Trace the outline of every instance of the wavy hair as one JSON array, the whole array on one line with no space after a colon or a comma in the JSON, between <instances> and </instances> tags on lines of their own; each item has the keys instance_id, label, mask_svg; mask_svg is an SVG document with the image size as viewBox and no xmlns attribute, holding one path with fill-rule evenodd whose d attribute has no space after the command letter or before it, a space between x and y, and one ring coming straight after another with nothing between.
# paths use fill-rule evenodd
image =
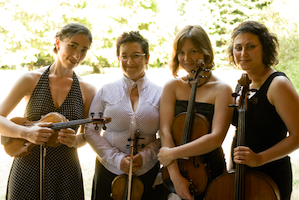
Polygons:
<instances>
[{"instance_id":1,"label":"wavy hair","mask_svg":"<svg viewBox=\"0 0 299 200\"><path fill-rule=\"evenodd\" d=\"M259 22L255 21L245 21L241 23L233 30L233 31L231 35L231 39L227 52L229 63L232 65L236 65L233 54L234 42L235 38L240 34L245 33L251 33L258 36L260 42L262 46L263 52L263 56L262 60L265 66L268 67L274 66L278 64L279 62L278 57L278 53L279 43L277 37L274 33L270 33L265 25Z\"/></svg>"},{"instance_id":2,"label":"wavy hair","mask_svg":"<svg viewBox=\"0 0 299 200\"><path fill-rule=\"evenodd\" d=\"M182 29L176 36L174 40L173 45L172 56L169 65L170 68L174 77L178 77L177 73L180 67L178 59L178 53L181 49L183 44L186 39L190 39L191 40L193 44L200 53L204 54L204 61L206 65L207 66L211 68L214 64L214 54L212 46L208 35L202 27L198 25L188 25Z\"/></svg>"}]
</instances>

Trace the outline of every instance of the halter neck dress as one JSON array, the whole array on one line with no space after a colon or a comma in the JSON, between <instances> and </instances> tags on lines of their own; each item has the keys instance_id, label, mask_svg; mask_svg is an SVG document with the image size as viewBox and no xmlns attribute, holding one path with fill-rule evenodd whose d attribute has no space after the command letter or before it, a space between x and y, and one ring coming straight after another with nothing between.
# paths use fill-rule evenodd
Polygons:
<instances>
[{"instance_id":1,"label":"halter neck dress","mask_svg":"<svg viewBox=\"0 0 299 200\"><path fill-rule=\"evenodd\" d=\"M45 161L45 199L49 200L56 199L84 199L84 193L82 175L81 169L76 148L71 148L65 145L61 145L57 147L47 147L47 151ZM83 119L84 113L83 114L84 109L83 100L78 79L75 73L73 73L73 82L70 90L66 98L60 107L57 109L54 105L50 91L49 82L49 71L51 66L50 65L42 75L35 88L25 110L25 116L31 121L38 121L42 116L52 112L58 112L64 116L69 120ZM29 155L14 159L11 169L8 181L6 198L11 200L16 199L31 199L33 200L40 199L40 145L36 145Z\"/></svg>"}]
</instances>

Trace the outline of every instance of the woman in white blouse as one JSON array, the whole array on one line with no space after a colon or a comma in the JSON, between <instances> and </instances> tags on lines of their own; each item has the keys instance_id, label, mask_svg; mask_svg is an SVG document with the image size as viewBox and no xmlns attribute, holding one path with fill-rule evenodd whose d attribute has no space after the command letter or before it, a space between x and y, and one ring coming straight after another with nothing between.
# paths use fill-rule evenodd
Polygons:
<instances>
[{"instance_id":1,"label":"woman in white blouse","mask_svg":"<svg viewBox=\"0 0 299 200\"><path fill-rule=\"evenodd\" d=\"M100 134L100 130L95 130L93 125L88 125L86 128L85 138L97 154L92 194L92 199L111 199L111 183L116 176L129 173L130 159L130 148L126 148L131 144L135 134L139 130L140 138L138 145L137 153L133 158L133 173L141 178L144 188L142 199L150 199L153 192L152 186L158 172L160 164L157 159L157 154L160 147L160 140L156 138L156 134L159 128L159 105L162 88L154 84L147 79L145 71L149 60L149 45L147 40L137 32L132 31L123 33L117 40L116 44L118 61L123 73L123 78L115 82L104 85L97 93L90 107L90 112L96 113L103 112L104 116L111 117L111 122L105 126L108 128Z\"/></svg>"}]
</instances>

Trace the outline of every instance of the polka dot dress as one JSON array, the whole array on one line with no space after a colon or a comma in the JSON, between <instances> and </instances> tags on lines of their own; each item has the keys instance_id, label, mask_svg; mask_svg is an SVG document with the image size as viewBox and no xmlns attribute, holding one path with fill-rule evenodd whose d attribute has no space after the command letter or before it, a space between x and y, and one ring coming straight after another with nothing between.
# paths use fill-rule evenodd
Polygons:
<instances>
[{"instance_id":1,"label":"polka dot dress","mask_svg":"<svg viewBox=\"0 0 299 200\"><path fill-rule=\"evenodd\" d=\"M57 147L47 147L47 152L45 160L45 199L50 200L58 199L65 200L69 199L74 200L84 199L84 193L81 169L76 148L70 148L65 145L61 145ZM49 67L42 75L38 83L35 88L26 108L25 115L31 121L37 121L44 115L50 112L59 112L69 120L82 119L84 107L79 82L74 72L73 75L73 83L70 91L62 105L57 109L55 108L50 91L49 84ZM18 199L35 200L40 199L40 146L36 145L28 156L24 156L20 158L15 158L12 165L8 181L7 192L6 198L10 200Z\"/></svg>"}]
</instances>

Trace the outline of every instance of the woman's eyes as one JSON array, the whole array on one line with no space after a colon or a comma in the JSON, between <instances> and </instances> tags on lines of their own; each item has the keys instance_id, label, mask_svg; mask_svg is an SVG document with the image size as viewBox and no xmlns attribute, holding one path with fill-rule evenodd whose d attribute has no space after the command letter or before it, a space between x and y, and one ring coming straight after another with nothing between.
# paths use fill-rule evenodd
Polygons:
<instances>
[{"instance_id":1,"label":"woman's eyes","mask_svg":"<svg viewBox=\"0 0 299 200\"><path fill-rule=\"evenodd\" d=\"M235 46L234 49L238 51L241 51L242 49L243 48L239 46Z\"/></svg>"},{"instance_id":2,"label":"woman's eyes","mask_svg":"<svg viewBox=\"0 0 299 200\"><path fill-rule=\"evenodd\" d=\"M257 46L253 45L249 45L245 47L247 51L248 50L251 50L255 48ZM238 51L242 51L243 47L241 46L235 46L234 49Z\"/></svg>"},{"instance_id":3,"label":"woman's eyes","mask_svg":"<svg viewBox=\"0 0 299 200\"><path fill-rule=\"evenodd\" d=\"M192 54L197 52L197 50L191 50L187 53ZM186 54L185 53L184 51L181 51L177 54L182 55Z\"/></svg>"},{"instance_id":4,"label":"woman's eyes","mask_svg":"<svg viewBox=\"0 0 299 200\"><path fill-rule=\"evenodd\" d=\"M251 45L247 46L247 48L248 50L256 48L255 47L255 45Z\"/></svg>"}]
</instances>

